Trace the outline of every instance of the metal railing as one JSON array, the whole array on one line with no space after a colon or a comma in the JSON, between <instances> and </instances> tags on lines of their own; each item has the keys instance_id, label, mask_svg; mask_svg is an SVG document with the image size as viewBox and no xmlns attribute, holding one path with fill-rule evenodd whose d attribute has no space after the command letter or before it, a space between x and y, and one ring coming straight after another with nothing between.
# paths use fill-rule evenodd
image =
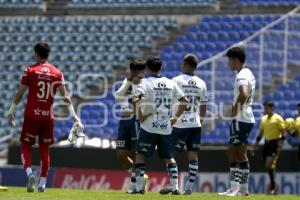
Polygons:
<instances>
[{"instance_id":1,"label":"metal railing","mask_svg":"<svg viewBox=\"0 0 300 200\"><path fill-rule=\"evenodd\" d=\"M300 42L300 16L298 13L300 9L299 5L296 8L263 27L244 40L234 44L223 51L199 63L200 70L201 72L201 67L205 66L210 69L211 79L211 93L216 94L223 91L221 89L217 89L218 84L221 84L222 80L226 79L227 80L234 77L234 75L230 76L229 67L227 73L225 68L227 67L225 55L228 50L229 49L235 46L242 46L246 49L247 58L246 62L253 71L256 76L258 97L259 101L262 101L264 95L263 90L264 85L272 84L272 80L274 76L282 77L282 83L287 83L288 79L288 64L292 63L300 64L300 60L292 58L288 54L299 53L300 55L300 47L298 46L293 47L293 41L297 38ZM270 56L271 54L273 58L277 58L272 62ZM293 26L298 25L298 29ZM290 39L294 36L294 40ZM223 74L219 71L225 72ZM296 30L293 30L294 27Z\"/></svg>"}]
</instances>

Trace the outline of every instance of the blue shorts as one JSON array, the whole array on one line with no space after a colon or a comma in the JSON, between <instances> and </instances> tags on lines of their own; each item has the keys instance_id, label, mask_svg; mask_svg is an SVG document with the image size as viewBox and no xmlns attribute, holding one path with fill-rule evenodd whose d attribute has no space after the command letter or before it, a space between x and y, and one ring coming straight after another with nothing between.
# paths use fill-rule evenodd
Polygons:
<instances>
[{"instance_id":1,"label":"blue shorts","mask_svg":"<svg viewBox=\"0 0 300 200\"><path fill-rule=\"evenodd\" d=\"M230 139L229 144L235 146L243 145L247 145L248 143L248 138L253 128L254 124L255 123L249 123L232 120L230 124Z\"/></svg>"},{"instance_id":2,"label":"blue shorts","mask_svg":"<svg viewBox=\"0 0 300 200\"><path fill-rule=\"evenodd\" d=\"M134 118L130 119L121 119L119 123L117 140L116 145L117 149L121 149L133 151L136 151L137 145L137 136L140 127L140 123Z\"/></svg>"},{"instance_id":3,"label":"blue shorts","mask_svg":"<svg viewBox=\"0 0 300 200\"><path fill-rule=\"evenodd\" d=\"M201 127L196 127L194 128L173 128L172 134L173 140L173 150L177 152L182 152L184 148L185 145L188 151L194 151L198 152L200 150L201 138Z\"/></svg>"},{"instance_id":4,"label":"blue shorts","mask_svg":"<svg viewBox=\"0 0 300 200\"><path fill-rule=\"evenodd\" d=\"M148 132L141 128L139 133L138 142L137 152L140 154L144 155L146 157L151 157L157 145L158 152L161 159L169 159L173 158L172 149L172 135L164 135L153 133Z\"/></svg>"}]
</instances>

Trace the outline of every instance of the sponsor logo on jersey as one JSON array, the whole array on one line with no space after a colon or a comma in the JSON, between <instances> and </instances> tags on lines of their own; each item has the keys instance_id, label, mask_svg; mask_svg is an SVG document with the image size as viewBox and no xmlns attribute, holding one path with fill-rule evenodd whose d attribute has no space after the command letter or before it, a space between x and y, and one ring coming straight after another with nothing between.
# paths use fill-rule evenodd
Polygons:
<instances>
[{"instance_id":1,"label":"sponsor logo on jersey","mask_svg":"<svg viewBox=\"0 0 300 200\"><path fill-rule=\"evenodd\" d=\"M188 83L190 85L194 85L195 87L196 83L193 79L189 80Z\"/></svg>"},{"instance_id":2,"label":"sponsor logo on jersey","mask_svg":"<svg viewBox=\"0 0 300 200\"><path fill-rule=\"evenodd\" d=\"M50 115L50 111L48 110L42 110L38 108L36 109L34 109L34 115L41 116L49 116Z\"/></svg>"},{"instance_id":3,"label":"sponsor logo on jersey","mask_svg":"<svg viewBox=\"0 0 300 200\"><path fill-rule=\"evenodd\" d=\"M158 85L159 88L166 88L166 84L162 82L159 82Z\"/></svg>"},{"instance_id":4,"label":"sponsor logo on jersey","mask_svg":"<svg viewBox=\"0 0 300 200\"><path fill-rule=\"evenodd\" d=\"M45 74L46 74L50 72L49 68L45 67L43 67L42 69L41 67L41 72Z\"/></svg>"}]
</instances>

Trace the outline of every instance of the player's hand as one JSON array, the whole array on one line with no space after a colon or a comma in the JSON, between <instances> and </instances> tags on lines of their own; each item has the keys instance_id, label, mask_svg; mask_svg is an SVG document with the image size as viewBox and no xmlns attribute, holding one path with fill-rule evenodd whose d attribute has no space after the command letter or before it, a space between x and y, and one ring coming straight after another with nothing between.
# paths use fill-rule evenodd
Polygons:
<instances>
[{"instance_id":1,"label":"player's hand","mask_svg":"<svg viewBox=\"0 0 300 200\"><path fill-rule=\"evenodd\" d=\"M170 117L171 124L172 126L177 122L178 118L176 117L172 117L171 119Z\"/></svg>"},{"instance_id":2,"label":"player's hand","mask_svg":"<svg viewBox=\"0 0 300 200\"><path fill-rule=\"evenodd\" d=\"M12 126L16 126L16 123L14 115L11 113L9 114L8 115L8 120L10 125Z\"/></svg>"},{"instance_id":3,"label":"player's hand","mask_svg":"<svg viewBox=\"0 0 300 200\"><path fill-rule=\"evenodd\" d=\"M84 128L80 120L79 121L75 121L71 130L70 131L68 138L68 140L71 144L72 143L76 142L77 139L81 137L85 137L85 133L84 135L83 131Z\"/></svg>"},{"instance_id":4,"label":"player's hand","mask_svg":"<svg viewBox=\"0 0 300 200\"><path fill-rule=\"evenodd\" d=\"M82 131L83 131L84 127L81 121L82 120L78 120L77 122L76 120L78 128Z\"/></svg>"}]
</instances>

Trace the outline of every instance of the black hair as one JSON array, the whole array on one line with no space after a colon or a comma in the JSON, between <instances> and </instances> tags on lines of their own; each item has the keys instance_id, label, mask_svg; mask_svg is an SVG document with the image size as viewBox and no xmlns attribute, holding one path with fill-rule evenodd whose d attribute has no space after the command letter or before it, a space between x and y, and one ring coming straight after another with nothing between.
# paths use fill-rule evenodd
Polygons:
<instances>
[{"instance_id":1,"label":"black hair","mask_svg":"<svg viewBox=\"0 0 300 200\"><path fill-rule=\"evenodd\" d=\"M298 102L297 107L300 107L300 103L299 104Z\"/></svg>"},{"instance_id":2,"label":"black hair","mask_svg":"<svg viewBox=\"0 0 300 200\"><path fill-rule=\"evenodd\" d=\"M49 45L45 43L37 43L34 47L34 51L38 54L40 58L45 59L47 59L49 57L50 49Z\"/></svg>"},{"instance_id":3,"label":"black hair","mask_svg":"<svg viewBox=\"0 0 300 200\"><path fill-rule=\"evenodd\" d=\"M157 57L152 57L152 56L148 58L147 61L147 66L150 70L154 72L158 72L160 71L162 67L162 63L161 59Z\"/></svg>"},{"instance_id":4,"label":"black hair","mask_svg":"<svg viewBox=\"0 0 300 200\"><path fill-rule=\"evenodd\" d=\"M226 56L230 58L237 58L241 63L245 63L246 57L246 55L244 49L241 47L238 46L236 47L231 48L227 51Z\"/></svg>"},{"instance_id":5,"label":"black hair","mask_svg":"<svg viewBox=\"0 0 300 200\"><path fill-rule=\"evenodd\" d=\"M146 62L144 60L140 59L135 59L134 61L130 63L130 69L133 70L144 70L146 67Z\"/></svg>"},{"instance_id":6,"label":"black hair","mask_svg":"<svg viewBox=\"0 0 300 200\"><path fill-rule=\"evenodd\" d=\"M185 56L184 59L184 63L193 68L196 69L199 61L196 55L190 54L189 54Z\"/></svg>"},{"instance_id":7,"label":"black hair","mask_svg":"<svg viewBox=\"0 0 300 200\"><path fill-rule=\"evenodd\" d=\"M270 107L274 107L274 102L270 100L266 100L263 105L266 106Z\"/></svg>"}]
</instances>

